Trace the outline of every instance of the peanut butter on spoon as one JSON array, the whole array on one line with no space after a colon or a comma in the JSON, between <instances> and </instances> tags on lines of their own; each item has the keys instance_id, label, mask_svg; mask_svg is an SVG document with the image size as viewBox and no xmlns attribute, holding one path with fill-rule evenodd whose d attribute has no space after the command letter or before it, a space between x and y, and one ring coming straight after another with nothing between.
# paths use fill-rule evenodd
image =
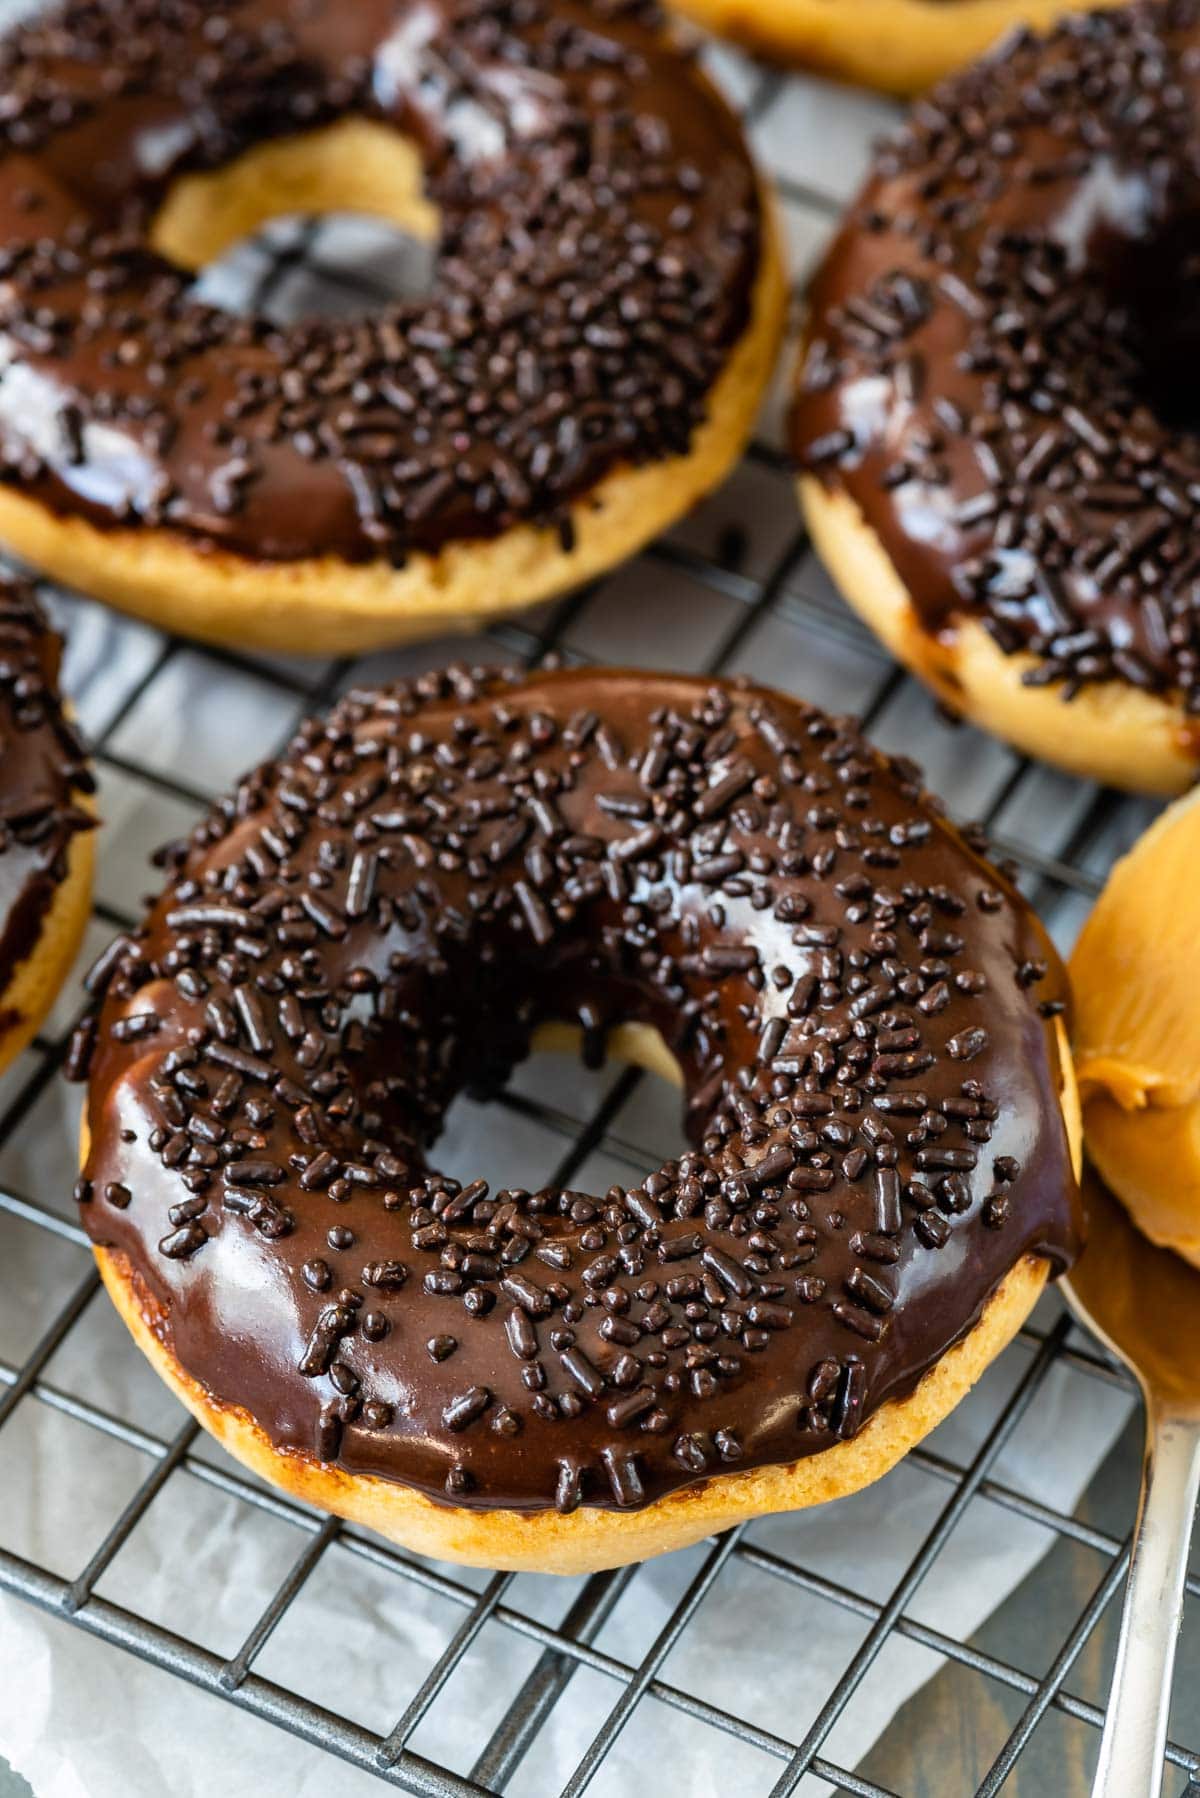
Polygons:
<instances>
[{"instance_id":1,"label":"peanut butter on spoon","mask_svg":"<svg viewBox=\"0 0 1200 1798\"><path fill-rule=\"evenodd\" d=\"M1146 1236L1200 1267L1200 903L1200 804L1195 791L1168 808L1115 867L1078 941L1070 966L1075 1002L1075 1058L1090 1158Z\"/></svg>"},{"instance_id":2,"label":"peanut butter on spoon","mask_svg":"<svg viewBox=\"0 0 1200 1798\"><path fill-rule=\"evenodd\" d=\"M1146 1439L1141 1496L1131 1541L1128 1580L1117 1651L1092 1798L1157 1798L1162 1786L1174 1658L1183 1611L1185 1578L1200 1476L1200 1273L1179 1257L1150 1243L1134 1226L1127 1210L1113 1198L1090 1166L1083 1180L1088 1246L1062 1286L1074 1312L1135 1375L1145 1402Z\"/></svg>"},{"instance_id":3,"label":"peanut butter on spoon","mask_svg":"<svg viewBox=\"0 0 1200 1798\"><path fill-rule=\"evenodd\" d=\"M1074 1312L1134 1372L1146 1402L1146 1449L1139 1511L1132 1537L1127 1592L1093 1798L1156 1798L1161 1789L1174 1657L1200 1473L1200 987L1200 916L1194 899L1200 868L1200 806L1194 793L1168 809L1115 867L1082 933L1071 963L1076 1025L1075 1059L1082 1100L1086 1151L1102 1179L1089 1168L1084 1184L1088 1231L1085 1251L1063 1286Z\"/></svg>"}]
</instances>

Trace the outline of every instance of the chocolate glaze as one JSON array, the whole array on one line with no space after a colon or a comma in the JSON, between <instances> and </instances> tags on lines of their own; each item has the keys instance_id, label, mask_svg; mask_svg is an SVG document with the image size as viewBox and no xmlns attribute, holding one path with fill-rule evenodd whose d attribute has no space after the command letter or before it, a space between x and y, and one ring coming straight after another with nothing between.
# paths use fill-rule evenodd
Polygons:
<instances>
[{"instance_id":1,"label":"chocolate glaze","mask_svg":"<svg viewBox=\"0 0 1200 1798\"><path fill-rule=\"evenodd\" d=\"M106 525L146 522L263 559L388 557L497 533L518 521L558 519L612 468L685 453L714 382L747 322L761 239L756 178L736 120L640 0L74 0L14 34L0 50L5 103L0 146L0 475L56 510ZM351 115L392 123L419 144L443 227L429 295L354 323L314 320L288 328L232 318L193 300L190 277L148 250L145 233L175 176L224 164L252 145Z\"/></svg>"},{"instance_id":2,"label":"chocolate glaze","mask_svg":"<svg viewBox=\"0 0 1200 1798\"><path fill-rule=\"evenodd\" d=\"M35 946L45 914L66 871L66 850L76 831L92 828L93 820L76 801L94 788L80 737L63 716L58 688L61 641L51 630L28 581L0 575L0 994ZM19 1020L10 1010L0 1010L0 1034Z\"/></svg>"},{"instance_id":3,"label":"chocolate glaze","mask_svg":"<svg viewBox=\"0 0 1200 1798\"><path fill-rule=\"evenodd\" d=\"M922 794L912 764L882 759L848 723L752 686L591 670L519 680L461 669L359 694L303 729L282 761L253 773L169 858L170 881L137 937L101 959L87 1113L91 1142L79 1196L90 1235L126 1255L167 1347L217 1401L246 1407L276 1445L465 1504L526 1509L637 1506L731 1468L791 1462L850 1436L969 1330L1008 1271L1029 1252L1064 1266L1077 1248L1075 1201L1052 1025L1065 988L1062 967L1028 906ZM656 1025L683 1067L691 1151L628 1190L491 1192L486 1168L465 1189L431 1171L424 1155L459 1089L495 1087L545 1019L579 1020L592 1058L618 1019Z\"/></svg>"},{"instance_id":4,"label":"chocolate glaze","mask_svg":"<svg viewBox=\"0 0 1200 1798\"><path fill-rule=\"evenodd\" d=\"M1004 652L1030 649L1040 660L1029 681L1065 680L1068 698L1081 684L1112 679L1181 694L1189 711L1200 711L1200 397L1195 370L1200 194L1200 10L1192 0L1071 17L1043 40L1025 34L920 102L900 134L887 144L814 283L808 349L794 416L794 448L801 465L853 499L880 538L928 630L952 630L957 617L979 617Z\"/></svg>"}]
</instances>

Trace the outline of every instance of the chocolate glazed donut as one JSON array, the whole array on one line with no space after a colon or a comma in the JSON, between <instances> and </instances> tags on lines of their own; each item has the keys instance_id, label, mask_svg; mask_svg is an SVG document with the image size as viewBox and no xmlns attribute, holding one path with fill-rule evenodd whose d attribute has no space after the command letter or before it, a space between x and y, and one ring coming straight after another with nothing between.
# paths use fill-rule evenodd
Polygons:
<instances>
[{"instance_id":1,"label":"chocolate glazed donut","mask_svg":"<svg viewBox=\"0 0 1200 1798\"><path fill-rule=\"evenodd\" d=\"M409 685L352 693L326 721L307 724L280 763L257 770L170 857L169 885L135 938L118 940L91 981L99 1001L74 1061L91 1064L81 1210L110 1290L142 1347L204 1423L265 1476L414 1547L465 1561L566 1571L613 1564L688 1542L742 1516L829 1498L880 1474L956 1402L1076 1247L1071 1069L1059 1027L1063 971L1031 911L920 791L912 765L883 759L848 725L754 687L604 672L560 673L522 681L455 669ZM462 1185L431 1170L425 1154L456 1091L500 1082L542 1024L577 1023L588 1059L664 1045L683 1076L691 1150L627 1191L496 1190L489 1169Z\"/></svg>"},{"instance_id":2,"label":"chocolate glazed donut","mask_svg":"<svg viewBox=\"0 0 1200 1798\"><path fill-rule=\"evenodd\" d=\"M793 436L814 534L834 576L892 648L953 706L1030 753L1120 786L1167 792L1191 783L1200 767L1200 565L1196 545L1200 484L1200 407L1195 383L1200 12L1191 0L1074 18L1043 41L1026 36L922 102L900 135L886 147L816 280Z\"/></svg>"},{"instance_id":3,"label":"chocolate glazed donut","mask_svg":"<svg viewBox=\"0 0 1200 1798\"><path fill-rule=\"evenodd\" d=\"M81 738L64 714L58 684L62 642L51 629L29 582L0 574L0 1070L8 1066L33 1035L53 1001L77 951L87 919L91 885L93 816L86 808L95 786Z\"/></svg>"},{"instance_id":4,"label":"chocolate glazed donut","mask_svg":"<svg viewBox=\"0 0 1200 1798\"><path fill-rule=\"evenodd\" d=\"M0 50L6 103L0 137L0 534L33 563L135 612L202 636L302 651L354 650L513 609L609 567L679 515L726 470L741 448L774 357L784 302L780 264L754 169L735 118L642 0L71 0L14 34ZM379 214L438 240L430 293L355 322L308 320L289 328L224 315L191 296L191 271L271 215L342 207Z\"/></svg>"}]
</instances>

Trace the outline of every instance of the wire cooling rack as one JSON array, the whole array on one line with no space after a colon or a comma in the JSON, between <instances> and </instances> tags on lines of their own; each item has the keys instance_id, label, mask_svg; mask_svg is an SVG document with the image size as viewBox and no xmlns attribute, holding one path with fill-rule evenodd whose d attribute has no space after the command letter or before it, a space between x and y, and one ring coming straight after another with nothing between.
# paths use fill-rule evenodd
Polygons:
<instances>
[{"instance_id":1,"label":"wire cooling rack","mask_svg":"<svg viewBox=\"0 0 1200 1798\"><path fill-rule=\"evenodd\" d=\"M932 1440L908 1457L906 1478L923 1482L928 1521L888 1590L841 1580L777 1551L754 1525L691 1550L656 1631L633 1652L613 1652L605 1627L649 1575L636 1567L561 1586L558 1606L530 1602L514 1576L476 1576L412 1558L268 1490L227 1462L165 1398L138 1415L107 1406L72 1370L72 1347L104 1308L88 1249L67 1202L72 1145L60 1125L59 1064L79 1000L77 985L62 998L43 1035L0 1086L0 1281L20 1238L44 1247L54 1278L22 1277L22 1293L0 1302L0 1506L20 1453L21 1412L43 1406L73 1425L72 1455L53 1477L82 1486L99 1445L117 1445L137 1467L125 1499L71 1563L0 1546L0 1588L328 1753L327 1793L362 1789L361 1776L429 1798L552 1789L528 1779L556 1710L583 1681L598 1689L561 1792L603 1789L613 1747L634 1724L662 1792L683 1790L653 1757L662 1719L707 1737L714 1791L892 1793L887 1744L858 1770L832 1756L830 1735L900 1641L953 1672L953 1735L931 1740L914 1794L1082 1791L1097 1747L1107 1666L1095 1646L1111 1624L1127 1560L1132 1493L1124 1491L1117 1534L1006 1483L996 1469L1052 1379L1067 1375L1080 1408L1124 1379L1072 1326L1057 1300L1047 1301L1004 1359L1009 1375L972 1455L949 1459ZM383 677L458 655L536 665L548 655L755 674L830 706L862 713L877 741L918 754L955 813L981 818L1066 947L1113 858L1146 822L1150 808L1041 769L942 717L845 610L810 555L779 446L782 384L750 453L722 493L631 565L585 591L468 641L327 665L198 649L64 595L50 595L71 636L66 679L95 743L105 827L90 950L132 921L152 877L143 857L156 838L177 834L238 770L282 743L296 721L354 679ZM721 50L713 61L779 184L799 308L805 275L863 168L870 138L893 114L887 103L805 79L785 79ZM842 1671L810 1702L801 1740L762 1725L732 1662L720 1684L697 1690L674 1675L677 1657L715 1588L739 1566L814 1615L848 1614L859 1627ZM418 1664L405 1666L394 1721L370 1728L336 1697L264 1671L269 1645L333 1564L379 1575L395 1605L436 1600L451 1621ZM237 1531L282 1530L288 1542L275 1592L229 1651L186 1627L187 1556L179 1555L177 1603L150 1615L112 1574L150 1516L167 1513L189 1481L236 1505ZM922 1591L969 1510L984 1505L995 1537L1029 1524L1085 1565L1069 1605L1037 1601L1038 1638L1019 1659L979 1628L964 1641L922 1619ZM368 306L413 277L411 262L361 221L279 222L205 276L210 297L275 313ZM536 1137L545 1179L586 1179L602 1158L639 1169L671 1148L674 1125L644 1076L628 1071L588 1085L530 1075L496 1101L513 1128ZM422 1751L422 1727L437 1706L453 1706L486 1631L511 1639L519 1672L466 1759ZM1166 1789L1200 1796L1200 1690L1177 1693ZM1033 1745L1059 1730L1049 1774ZM803 1633L779 1651L804 1656ZM990 1717L991 1738L967 1724Z\"/></svg>"}]
</instances>

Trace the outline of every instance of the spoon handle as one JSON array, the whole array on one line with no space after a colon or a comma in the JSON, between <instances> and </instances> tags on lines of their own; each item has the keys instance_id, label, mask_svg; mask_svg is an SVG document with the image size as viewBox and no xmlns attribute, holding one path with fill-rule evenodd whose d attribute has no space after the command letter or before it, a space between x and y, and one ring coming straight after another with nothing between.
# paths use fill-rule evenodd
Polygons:
<instances>
[{"instance_id":1,"label":"spoon handle","mask_svg":"<svg viewBox=\"0 0 1200 1798\"><path fill-rule=\"evenodd\" d=\"M1158 1798L1161 1789L1174 1660L1183 1607L1185 1577L1200 1475L1200 1419L1161 1412L1152 1399L1147 1405L1147 1431L1142 1486L1109 1704L1092 1798Z\"/></svg>"}]
</instances>

